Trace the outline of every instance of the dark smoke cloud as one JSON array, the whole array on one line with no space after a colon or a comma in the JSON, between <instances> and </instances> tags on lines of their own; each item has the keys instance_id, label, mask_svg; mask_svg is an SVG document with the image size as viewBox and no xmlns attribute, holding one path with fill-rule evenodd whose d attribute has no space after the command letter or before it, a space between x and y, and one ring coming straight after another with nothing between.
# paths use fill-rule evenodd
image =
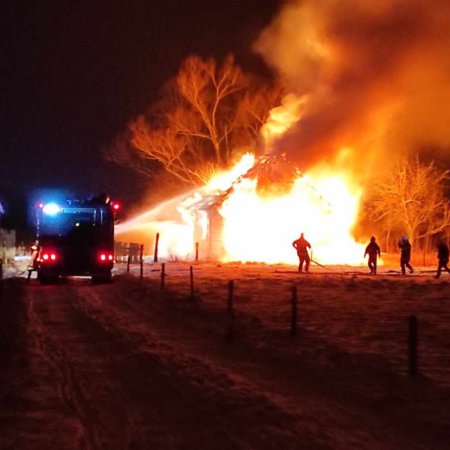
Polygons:
<instances>
[{"instance_id":1,"label":"dark smoke cloud","mask_svg":"<svg viewBox=\"0 0 450 450\"><path fill-rule=\"evenodd\" d=\"M308 98L306 109L301 117L290 130L275 142L274 151L285 152L304 167L324 159L331 160L341 146L355 149L354 161L359 168L364 160L381 161L393 153L428 146L450 149L450 2L441 0L426 1L422 0L379 0L375 2L364 0L300 0L286 4L270 26L262 33L255 47L278 72L289 91Z\"/></svg>"}]
</instances>

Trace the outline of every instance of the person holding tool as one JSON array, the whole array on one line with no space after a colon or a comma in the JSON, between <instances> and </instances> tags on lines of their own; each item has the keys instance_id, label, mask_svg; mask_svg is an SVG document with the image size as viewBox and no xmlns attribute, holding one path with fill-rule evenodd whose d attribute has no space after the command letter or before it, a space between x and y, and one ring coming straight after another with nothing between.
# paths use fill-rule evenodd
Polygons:
<instances>
[{"instance_id":1,"label":"person holding tool","mask_svg":"<svg viewBox=\"0 0 450 450\"><path fill-rule=\"evenodd\" d=\"M311 249L310 243L304 238L304 234L301 232L300 238L296 240L291 245L297 250L297 254L299 258L299 265L298 270L301 274L303 271L303 264L305 264L305 272L307 273L309 270L310 261L310 257L308 252L308 248Z\"/></svg>"}]
</instances>

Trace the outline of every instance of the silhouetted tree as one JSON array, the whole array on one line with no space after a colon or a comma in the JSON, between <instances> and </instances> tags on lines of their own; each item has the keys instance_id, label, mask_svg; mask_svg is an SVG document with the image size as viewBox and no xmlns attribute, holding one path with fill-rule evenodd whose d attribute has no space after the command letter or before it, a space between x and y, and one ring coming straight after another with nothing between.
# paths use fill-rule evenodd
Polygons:
<instances>
[{"instance_id":1,"label":"silhouetted tree","mask_svg":"<svg viewBox=\"0 0 450 450\"><path fill-rule=\"evenodd\" d=\"M411 242L426 239L435 234L445 231L450 225L450 204L444 193L444 186L450 172L438 169L433 162L426 164L421 162L418 156L410 157L405 156L398 159L389 171L374 184L369 193L367 206L371 219L380 223L387 233L407 234Z\"/></svg>"},{"instance_id":2,"label":"silhouetted tree","mask_svg":"<svg viewBox=\"0 0 450 450\"><path fill-rule=\"evenodd\" d=\"M220 66L214 59L204 60L196 56L190 56L182 64L178 75L168 83L163 92L162 99L152 107L148 114L140 116L129 124L129 138L130 146L120 145L108 154L108 158L120 164L128 165L145 174L146 161L157 161L169 173L187 185L197 185L203 183L216 169L225 168L231 163L232 153L237 147L254 146L261 126L265 121L271 108L278 104L281 90L243 72L234 62L234 58L230 54ZM135 155L129 154L130 148Z\"/></svg>"}]
</instances>

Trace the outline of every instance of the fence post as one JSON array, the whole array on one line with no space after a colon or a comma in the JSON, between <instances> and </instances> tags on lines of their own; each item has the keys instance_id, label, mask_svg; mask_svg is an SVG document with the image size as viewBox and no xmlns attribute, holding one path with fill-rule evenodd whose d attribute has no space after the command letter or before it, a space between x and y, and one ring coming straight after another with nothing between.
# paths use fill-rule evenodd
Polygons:
<instances>
[{"instance_id":1,"label":"fence post","mask_svg":"<svg viewBox=\"0 0 450 450\"><path fill-rule=\"evenodd\" d=\"M227 320L226 337L229 339L233 339L235 332L235 326L234 297L234 281L230 280L228 284L228 288L227 311Z\"/></svg>"},{"instance_id":2,"label":"fence post","mask_svg":"<svg viewBox=\"0 0 450 450\"><path fill-rule=\"evenodd\" d=\"M140 279L142 282L143 278L143 255L144 245L141 244L140 247Z\"/></svg>"},{"instance_id":3,"label":"fence post","mask_svg":"<svg viewBox=\"0 0 450 450\"><path fill-rule=\"evenodd\" d=\"M418 341L418 321L416 316L411 315L408 320L409 324L408 331L408 354L409 372L409 376L413 377L417 375L418 357L417 347Z\"/></svg>"},{"instance_id":4,"label":"fence post","mask_svg":"<svg viewBox=\"0 0 450 450\"><path fill-rule=\"evenodd\" d=\"M297 298L297 288L294 284L292 288L291 310L291 336L293 337L297 336L297 323L298 319Z\"/></svg>"},{"instance_id":5,"label":"fence post","mask_svg":"<svg viewBox=\"0 0 450 450\"><path fill-rule=\"evenodd\" d=\"M158 256L159 238L160 236L158 232L156 235L156 236L154 252L154 263L158 262Z\"/></svg>"},{"instance_id":6,"label":"fence post","mask_svg":"<svg viewBox=\"0 0 450 450\"><path fill-rule=\"evenodd\" d=\"M165 285L165 263L162 263L161 268L161 289L164 289Z\"/></svg>"},{"instance_id":7,"label":"fence post","mask_svg":"<svg viewBox=\"0 0 450 450\"><path fill-rule=\"evenodd\" d=\"M126 268L127 273L130 273L130 264L131 260L130 249L128 249L127 265L127 270Z\"/></svg>"},{"instance_id":8,"label":"fence post","mask_svg":"<svg viewBox=\"0 0 450 450\"><path fill-rule=\"evenodd\" d=\"M191 264L190 269L190 289L191 301L194 301L194 280L193 267Z\"/></svg>"},{"instance_id":9,"label":"fence post","mask_svg":"<svg viewBox=\"0 0 450 450\"><path fill-rule=\"evenodd\" d=\"M0 259L0 281L4 280L3 279L3 259Z\"/></svg>"},{"instance_id":10,"label":"fence post","mask_svg":"<svg viewBox=\"0 0 450 450\"><path fill-rule=\"evenodd\" d=\"M195 244L195 261L198 262L199 258L199 244L197 241Z\"/></svg>"}]
</instances>

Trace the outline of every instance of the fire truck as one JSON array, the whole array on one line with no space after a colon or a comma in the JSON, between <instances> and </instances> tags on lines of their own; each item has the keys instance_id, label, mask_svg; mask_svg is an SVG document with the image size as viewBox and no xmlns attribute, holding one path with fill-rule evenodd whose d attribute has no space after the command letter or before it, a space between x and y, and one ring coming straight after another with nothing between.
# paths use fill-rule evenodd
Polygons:
<instances>
[{"instance_id":1,"label":"fire truck","mask_svg":"<svg viewBox=\"0 0 450 450\"><path fill-rule=\"evenodd\" d=\"M120 209L119 203L111 201L108 196L103 194L98 197L87 200L67 200L63 202L39 202L36 209L36 234L39 250L36 258L35 265L37 276L41 283L55 282L61 277L74 275L83 276L91 276L93 283L112 282L111 273L114 261L114 224L116 212Z\"/></svg>"}]
</instances>

